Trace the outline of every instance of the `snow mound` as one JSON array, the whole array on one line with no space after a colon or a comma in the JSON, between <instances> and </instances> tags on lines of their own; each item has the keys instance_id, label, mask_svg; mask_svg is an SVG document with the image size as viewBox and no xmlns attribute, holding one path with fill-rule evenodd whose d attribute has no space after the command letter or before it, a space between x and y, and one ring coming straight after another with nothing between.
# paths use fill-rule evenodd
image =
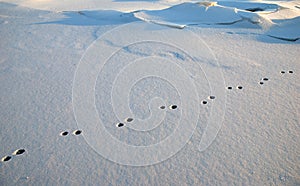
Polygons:
<instances>
[{"instance_id":1,"label":"snow mound","mask_svg":"<svg viewBox=\"0 0 300 186\"><path fill-rule=\"evenodd\" d=\"M300 39L300 17L295 17L297 18L282 21L282 22L278 24L273 26L266 34L270 36L278 39L289 41L296 41Z\"/></svg>"},{"instance_id":2,"label":"snow mound","mask_svg":"<svg viewBox=\"0 0 300 186\"><path fill-rule=\"evenodd\" d=\"M229 7L236 8L247 11L253 12L266 13L270 13L275 12L282 8L282 7L276 4L263 3L251 2L245 2L227 1L221 1L217 3L220 4L218 5Z\"/></svg>"},{"instance_id":3,"label":"snow mound","mask_svg":"<svg viewBox=\"0 0 300 186\"><path fill-rule=\"evenodd\" d=\"M95 11L91 10L88 10L84 11L65 11L61 13L66 17L63 19L58 21L50 22L46 22L48 23L46 24L53 23L57 24L74 25L108 25L125 24L130 22L137 21L137 19L130 13L124 13L119 11L111 10L99 10Z\"/></svg>"},{"instance_id":4,"label":"snow mound","mask_svg":"<svg viewBox=\"0 0 300 186\"><path fill-rule=\"evenodd\" d=\"M1 0L1 2L13 3L17 5L26 7L40 10L55 11L70 11L93 10L97 9L106 10L113 10L125 12L129 12L138 10L143 9L153 10L154 9L160 9L164 8L169 7L170 4L173 5L179 2L174 1L174 2L163 3L159 3L160 1L155 2L151 1L135 1L113 0L76 0L78 1L70 0L60 0L62 1L56 0Z\"/></svg>"},{"instance_id":5,"label":"snow mound","mask_svg":"<svg viewBox=\"0 0 300 186\"><path fill-rule=\"evenodd\" d=\"M216 3L183 3L163 10L141 11L135 12L134 15L135 17L144 21L150 22L162 25L170 26L175 27L182 28L189 25L208 24L210 25L215 24L224 24L228 25L243 21L247 21L254 24L261 24L265 25L271 21L265 18L254 12L239 9L230 7L221 6Z\"/></svg>"}]
</instances>

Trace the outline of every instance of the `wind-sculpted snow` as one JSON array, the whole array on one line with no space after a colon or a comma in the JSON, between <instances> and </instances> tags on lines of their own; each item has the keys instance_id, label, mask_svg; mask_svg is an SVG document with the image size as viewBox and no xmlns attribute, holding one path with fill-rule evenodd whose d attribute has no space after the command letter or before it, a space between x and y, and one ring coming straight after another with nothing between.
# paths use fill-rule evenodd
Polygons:
<instances>
[{"instance_id":1,"label":"wind-sculpted snow","mask_svg":"<svg viewBox=\"0 0 300 186\"><path fill-rule=\"evenodd\" d=\"M266 33L268 35L275 38L288 41L296 41L300 39L300 17L298 17L296 18L282 21L282 22L275 25Z\"/></svg>"},{"instance_id":2,"label":"wind-sculpted snow","mask_svg":"<svg viewBox=\"0 0 300 186\"><path fill-rule=\"evenodd\" d=\"M141 11L134 13L134 16L144 21L160 24L169 25L177 25L182 28L185 26L192 25L207 24L211 25L224 24L228 25L243 21L247 21L253 24L263 24L271 22L267 19L262 17L258 14L252 12L230 7L222 6L216 4L194 3L183 3L163 10Z\"/></svg>"},{"instance_id":3,"label":"wind-sculpted snow","mask_svg":"<svg viewBox=\"0 0 300 186\"><path fill-rule=\"evenodd\" d=\"M88 10L89 11L66 11L60 12L66 17L61 20L58 21L46 22L40 24L54 24L75 25L82 25L86 26L99 25L111 25L124 24L132 22L139 20L133 16L132 13L124 13L119 11L111 10L96 10L92 11Z\"/></svg>"},{"instance_id":4,"label":"wind-sculpted snow","mask_svg":"<svg viewBox=\"0 0 300 186\"><path fill-rule=\"evenodd\" d=\"M102 25L119 25L134 22L139 20L159 25L177 29L182 29L188 26L206 26L214 27L222 25L229 27L238 25L238 27L250 27L260 29L262 30L259 35L266 35L278 39L289 41L297 41L299 38L300 25L297 16L300 16L297 3L293 2L277 3L279 4L269 3L221 1L219 2L210 2L184 3L169 7L169 8L158 10L136 10L129 12L125 12L114 10L93 10L71 11L64 11L59 13L64 15L63 19L50 22L44 22L38 24L52 24L75 25L93 26Z\"/></svg>"},{"instance_id":5,"label":"wind-sculpted snow","mask_svg":"<svg viewBox=\"0 0 300 186\"><path fill-rule=\"evenodd\" d=\"M300 26L299 17L294 18L299 12L295 11L295 7L292 2L290 3L286 3L281 6L274 4L250 2L234 2L220 1L222 2L198 3L183 3L166 9L149 11L149 10L133 12L133 15L137 18L144 21L175 28L183 29L187 26L216 25L233 25L237 23L244 22L249 25L258 25L264 32L262 33L277 39L288 41L297 41L299 38ZM283 14L294 19L286 19L279 21L277 17L282 17ZM284 11L282 15L280 11Z\"/></svg>"},{"instance_id":6,"label":"wind-sculpted snow","mask_svg":"<svg viewBox=\"0 0 300 186\"><path fill-rule=\"evenodd\" d=\"M276 4L268 3L250 2L245 2L227 1L219 1L218 4L222 6L230 7L235 8L252 12L266 13L270 13L278 11L282 7Z\"/></svg>"}]
</instances>

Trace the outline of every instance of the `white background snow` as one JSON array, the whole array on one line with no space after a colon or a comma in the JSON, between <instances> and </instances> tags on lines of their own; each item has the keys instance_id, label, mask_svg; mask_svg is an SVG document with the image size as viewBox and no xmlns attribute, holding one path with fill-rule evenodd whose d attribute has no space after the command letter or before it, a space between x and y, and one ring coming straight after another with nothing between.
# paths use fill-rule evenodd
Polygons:
<instances>
[{"instance_id":1,"label":"white background snow","mask_svg":"<svg viewBox=\"0 0 300 186\"><path fill-rule=\"evenodd\" d=\"M299 73L300 45L300 1L240 1L221 1L208 6L204 3L179 1L143 1L109 0L94 1L11 0L0 1L0 141L0 185L300 185L300 93ZM131 76L121 72L124 67L137 57L136 66L152 57L160 59L167 64L173 60L191 74L191 78L196 84L199 100L191 96L188 103L199 105L198 115L199 119L192 136L178 152L163 161L143 166L124 165L102 155L95 147L105 142L101 135L96 133L99 129L93 126L83 126L79 124L74 99L78 98L80 103L86 101L85 97L74 97L74 80L81 65L92 60L102 62L106 48L100 48L97 42L105 42L107 47L120 50L107 60L103 69L94 68L99 71L95 85L95 107L104 126L115 138L131 145L150 145L164 139L173 132L178 125L191 126L189 119L180 124L181 113L196 114L194 109L185 110L182 94L169 82L156 77L145 78L130 87L120 83L113 89L115 79L125 83ZM113 100L126 101L120 98L123 92L112 94L112 90L122 91L129 89L128 97L134 120L152 117L154 122L164 116L159 126L155 130L140 133L131 129L128 122L120 121L113 109ZM209 147L199 152L199 145L211 117L224 111L221 127ZM181 79L185 76L175 69L173 73L151 66L161 73L169 72L165 76ZM143 43L127 46L123 44L137 36ZM166 41L185 44L180 49L171 45L165 45ZM118 150L114 145L106 149L108 154ZM158 43L149 42L148 38L156 38ZM169 106L177 103L178 108L171 110ZM117 122L123 122L127 126L117 127ZM201 58L197 60L190 60L189 55ZM223 95L226 102L219 107ZM122 109L117 112L129 113L129 110ZM130 30L132 24L139 27L134 30ZM150 101L157 97L162 98L157 102ZM167 107L161 110L158 104L163 104ZM120 159L129 154L118 154ZM157 150L157 158L161 155L162 151ZM83 87L90 82L80 82ZM89 52L95 46L97 52ZM190 85L183 81L181 86ZM152 107L157 103L155 112ZM87 118L91 115L87 109ZM94 140L94 147L89 140ZM64 137L63 132L69 132ZM215 95L215 99L208 98Z\"/></svg>"}]
</instances>

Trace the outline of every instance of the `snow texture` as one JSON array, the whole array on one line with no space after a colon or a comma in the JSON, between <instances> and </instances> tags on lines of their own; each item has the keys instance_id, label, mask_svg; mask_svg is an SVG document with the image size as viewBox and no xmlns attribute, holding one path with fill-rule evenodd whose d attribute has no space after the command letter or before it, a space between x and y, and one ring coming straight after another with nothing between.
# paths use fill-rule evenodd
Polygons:
<instances>
[{"instance_id":1,"label":"snow texture","mask_svg":"<svg viewBox=\"0 0 300 186\"><path fill-rule=\"evenodd\" d=\"M159 1L111 1L81 0L76 3L72 1L32 0L6 0L0 2L0 88L0 141L0 185L300 185L300 86L299 82L300 56L300 6L299 1L252 1L190 2L173 0ZM178 131L186 126L191 137L179 151L166 159L146 166L126 165L102 155L93 145L104 145L106 140L99 132L102 126L115 139L133 146L146 146L159 143ZM93 103L103 126L92 125L86 126L78 124L83 117L87 123L93 117L89 109L76 115L78 109L74 103L82 104L88 100ZM149 131L140 131L130 128L131 123L137 129L144 128L134 122L147 119L153 121ZM132 161L143 158L132 152L120 151L117 157ZM147 76L136 82L131 80L145 71L149 74L153 70L163 76ZM208 125L212 117L222 115L222 126ZM205 141L207 148L199 149L204 135L213 137L212 143ZM94 83L75 78L80 75L87 78L95 73L97 79ZM188 118L181 121L182 116L195 116L199 117L194 130L192 121ZM157 160L169 150L174 150L171 145L166 151L158 150L153 159ZM112 154L119 149L108 144L106 155ZM81 74L82 64L92 71ZM86 86L90 86L92 92L84 92ZM93 66L88 66L91 61L100 62ZM80 92L93 97L81 97ZM194 83L194 88L183 78ZM134 82L132 86L127 86L129 81ZM191 99L181 99L186 95ZM132 153L132 157L124 156Z\"/></svg>"}]
</instances>

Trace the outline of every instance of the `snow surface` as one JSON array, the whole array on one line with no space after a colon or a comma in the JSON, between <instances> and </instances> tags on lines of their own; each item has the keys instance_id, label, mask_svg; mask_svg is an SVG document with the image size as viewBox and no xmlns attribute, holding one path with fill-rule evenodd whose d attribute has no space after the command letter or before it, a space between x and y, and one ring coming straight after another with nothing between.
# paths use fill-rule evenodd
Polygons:
<instances>
[{"instance_id":1,"label":"snow surface","mask_svg":"<svg viewBox=\"0 0 300 186\"><path fill-rule=\"evenodd\" d=\"M85 1L19 0L0 1L0 80L1 84L0 99L1 138L0 159L0 185L300 185L300 86L299 82L300 36L300 1L254 1L205 3L177 1ZM116 139L132 146L147 146L169 140L168 136L182 132L166 149L159 149L152 155L154 164L146 153L143 167L143 156L117 148L101 132L101 127L93 123L93 114L85 105L94 105L104 128ZM147 132L139 123L151 121ZM118 122L123 122L126 126L118 128ZM198 118L196 124L192 121L197 114ZM170 152L170 157L159 159ZM188 137L187 144L180 144ZM125 121L125 117L134 119Z\"/></svg>"}]
</instances>

